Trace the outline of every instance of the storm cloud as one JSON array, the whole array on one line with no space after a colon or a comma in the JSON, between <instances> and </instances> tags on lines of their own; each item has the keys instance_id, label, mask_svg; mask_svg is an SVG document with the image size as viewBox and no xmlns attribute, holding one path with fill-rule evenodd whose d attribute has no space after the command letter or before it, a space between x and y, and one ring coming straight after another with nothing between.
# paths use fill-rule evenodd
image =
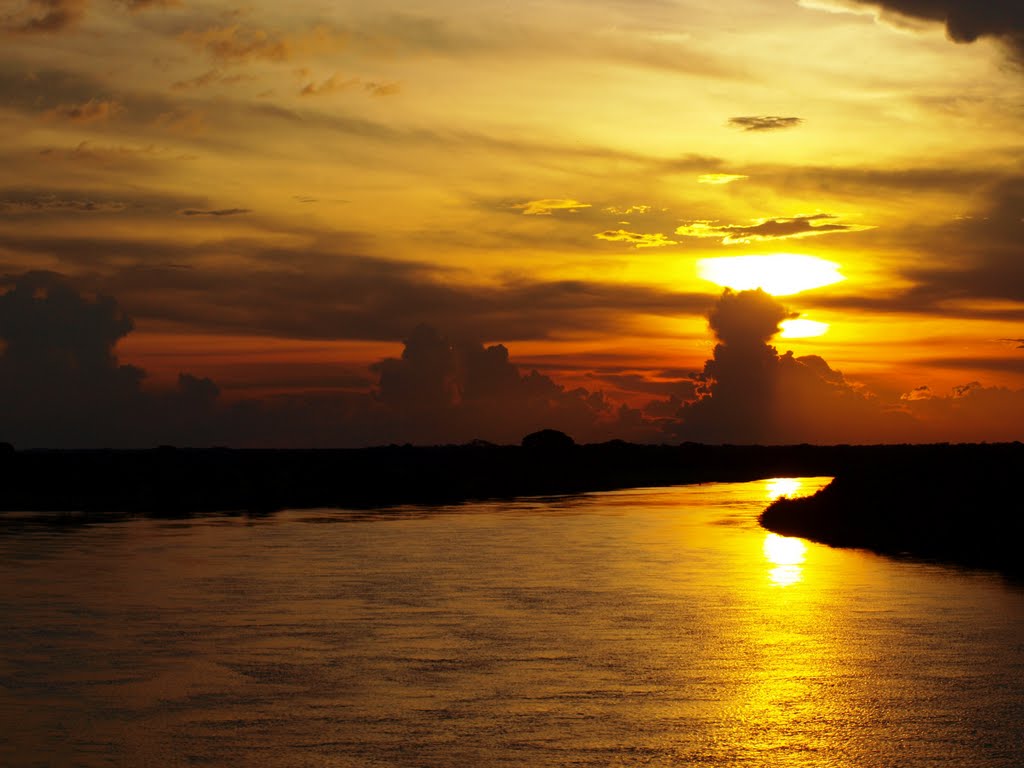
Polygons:
<instances>
[{"instance_id":1,"label":"storm cloud","mask_svg":"<svg viewBox=\"0 0 1024 768\"><path fill-rule=\"evenodd\" d=\"M849 0L850 6L876 9L884 14L889 13L908 18L940 23L944 24L948 37L956 43L970 43L985 37L995 38L1007 46L1018 60L1024 60L1024 4L1011 0Z\"/></svg>"}]
</instances>

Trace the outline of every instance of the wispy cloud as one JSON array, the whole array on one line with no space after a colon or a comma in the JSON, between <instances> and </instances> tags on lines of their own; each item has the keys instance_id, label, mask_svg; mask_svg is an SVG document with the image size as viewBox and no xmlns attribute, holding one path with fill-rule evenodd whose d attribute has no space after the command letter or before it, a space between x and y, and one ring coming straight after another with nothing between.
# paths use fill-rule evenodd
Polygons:
<instances>
[{"instance_id":1,"label":"wispy cloud","mask_svg":"<svg viewBox=\"0 0 1024 768\"><path fill-rule=\"evenodd\" d=\"M110 99L99 99L93 98L83 103L58 105L44 113L44 118L66 120L78 123L86 123L101 122L109 119L123 110L122 104Z\"/></svg>"},{"instance_id":2,"label":"wispy cloud","mask_svg":"<svg viewBox=\"0 0 1024 768\"><path fill-rule=\"evenodd\" d=\"M721 185L729 184L734 182L748 179L750 176L739 174L719 173L700 174L697 179L700 184Z\"/></svg>"},{"instance_id":3,"label":"wispy cloud","mask_svg":"<svg viewBox=\"0 0 1024 768\"><path fill-rule=\"evenodd\" d=\"M240 215L251 213L252 209L240 208L231 208L227 209L214 209L212 210L186 209L180 212L185 216L205 216L220 217Z\"/></svg>"},{"instance_id":4,"label":"wispy cloud","mask_svg":"<svg viewBox=\"0 0 1024 768\"><path fill-rule=\"evenodd\" d=\"M550 215L556 211L566 211L574 213L581 209L593 207L589 204L571 199L541 199L514 204L510 207L522 211L524 215Z\"/></svg>"},{"instance_id":5,"label":"wispy cloud","mask_svg":"<svg viewBox=\"0 0 1024 768\"><path fill-rule=\"evenodd\" d=\"M722 225L709 221L695 221L686 223L675 230L675 234L686 237L703 238L721 238L721 242L726 245L746 243L757 241L807 237L834 233L862 231L873 228L867 225L839 223L835 215L822 213L813 215L755 220L755 223L748 225Z\"/></svg>"},{"instance_id":6,"label":"wispy cloud","mask_svg":"<svg viewBox=\"0 0 1024 768\"><path fill-rule=\"evenodd\" d=\"M665 247L678 244L677 241L671 240L661 233L635 233L620 229L618 230L609 230L597 233L593 236L599 239L611 242L624 242L632 245L637 248Z\"/></svg>"},{"instance_id":7,"label":"wispy cloud","mask_svg":"<svg viewBox=\"0 0 1024 768\"><path fill-rule=\"evenodd\" d=\"M770 116L738 116L729 119L729 125L747 131L758 132L779 130L797 127L804 122L802 118L796 117Z\"/></svg>"},{"instance_id":8,"label":"wispy cloud","mask_svg":"<svg viewBox=\"0 0 1024 768\"><path fill-rule=\"evenodd\" d=\"M30 0L19 10L1 17L4 30L13 33L39 33L58 32L75 24L82 18L87 8L87 0Z\"/></svg>"}]
</instances>

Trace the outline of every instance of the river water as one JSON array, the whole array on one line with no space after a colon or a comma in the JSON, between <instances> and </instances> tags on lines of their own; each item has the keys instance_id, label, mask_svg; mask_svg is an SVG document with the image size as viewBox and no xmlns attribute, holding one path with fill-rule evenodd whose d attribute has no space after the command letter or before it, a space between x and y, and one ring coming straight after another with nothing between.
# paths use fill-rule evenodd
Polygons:
<instances>
[{"instance_id":1,"label":"river water","mask_svg":"<svg viewBox=\"0 0 1024 768\"><path fill-rule=\"evenodd\" d=\"M142 519L74 527L8 523L0 536L0 763L6 766L689 766L1014 767L1024 766L1024 592L999 577L839 550L767 534L755 518L773 495L809 493L828 481L821 478L631 490L574 497L368 513L332 510L294 511L261 518L208 517L184 521Z\"/></svg>"}]
</instances>

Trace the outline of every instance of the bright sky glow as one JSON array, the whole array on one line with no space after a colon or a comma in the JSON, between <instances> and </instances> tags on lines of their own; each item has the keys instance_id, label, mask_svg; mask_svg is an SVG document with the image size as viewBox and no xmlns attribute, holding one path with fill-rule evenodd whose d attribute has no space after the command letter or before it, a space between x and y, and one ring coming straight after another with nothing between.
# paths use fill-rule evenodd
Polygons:
<instances>
[{"instance_id":1,"label":"bright sky glow","mask_svg":"<svg viewBox=\"0 0 1024 768\"><path fill-rule=\"evenodd\" d=\"M762 289L767 293L777 296L792 295L804 291L837 283L845 279L836 263L806 255L784 253L764 256L740 256L702 259L698 263L698 273L702 279L736 290Z\"/></svg>"},{"instance_id":2,"label":"bright sky glow","mask_svg":"<svg viewBox=\"0 0 1024 768\"><path fill-rule=\"evenodd\" d=\"M784 320L780 325L782 330L780 337L785 339L808 338L818 337L824 335L828 330L830 326L826 323L804 319Z\"/></svg>"}]
</instances>

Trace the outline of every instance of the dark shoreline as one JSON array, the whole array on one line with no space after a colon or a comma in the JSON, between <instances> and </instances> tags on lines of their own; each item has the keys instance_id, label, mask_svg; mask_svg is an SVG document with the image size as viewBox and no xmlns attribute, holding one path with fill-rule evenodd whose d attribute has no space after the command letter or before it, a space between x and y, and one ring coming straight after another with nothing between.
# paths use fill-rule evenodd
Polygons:
<instances>
[{"instance_id":1,"label":"dark shoreline","mask_svg":"<svg viewBox=\"0 0 1024 768\"><path fill-rule=\"evenodd\" d=\"M812 496L798 499L778 499L760 515L761 525L775 533L801 537L836 547L865 549L880 554L996 571L1016 581L1024 579L1024 555L1021 550L1024 527L1021 483L1024 478L1024 445L1017 443L996 445L922 446L920 450L910 450L896 462L857 464L840 470L831 484Z\"/></svg>"},{"instance_id":2,"label":"dark shoreline","mask_svg":"<svg viewBox=\"0 0 1024 768\"><path fill-rule=\"evenodd\" d=\"M839 543L847 541L854 527L878 521L870 515L854 514L857 504L868 504L877 510L904 510L884 518L912 520L909 532L920 531L912 508L919 503L941 510L940 519L957 513L950 500L967 500L983 486L982 500L1018 496L1015 470L1024 468L1024 444L832 446L635 445L619 441L586 445L555 443L503 446L484 443L430 447L400 446L339 450L259 450L160 448L149 450L0 450L0 511L41 511L176 516L208 512L270 512L287 508L336 507L367 509L407 504L445 504L476 500L579 493L633 487L753 480L778 476L837 476L831 490L798 507L796 501L775 505L764 514L768 527L807 530L811 538ZM821 520L802 510L822 510Z\"/></svg>"},{"instance_id":3,"label":"dark shoreline","mask_svg":"<svg viewBox=\"0 0 1024 768\"><path fill-rule=\"evenodd\" d=\"M266 515L281 510L319 507L370 510L405 505L443 505L474 501L571 494L636 487L746 481L782 476L834 476L834 482L810 498L775 501L759 518L766 530L832 545L997 571L1016 580L1024 579L1024 560L1019 551L1024 532L1020 482L1024 475L1024 443L849 446L634 445L619 441L581 446L557 442L505 447L484 443L431 447L397 446L340 450L247 450L162 447L150 450L0 450L0 512L54 513L32 517L32 525L71 526L131 517L179 518L215 513ZM0 523L10 534L27 522L22 515L0 515Z\"/></svg>"}]
</instances>

